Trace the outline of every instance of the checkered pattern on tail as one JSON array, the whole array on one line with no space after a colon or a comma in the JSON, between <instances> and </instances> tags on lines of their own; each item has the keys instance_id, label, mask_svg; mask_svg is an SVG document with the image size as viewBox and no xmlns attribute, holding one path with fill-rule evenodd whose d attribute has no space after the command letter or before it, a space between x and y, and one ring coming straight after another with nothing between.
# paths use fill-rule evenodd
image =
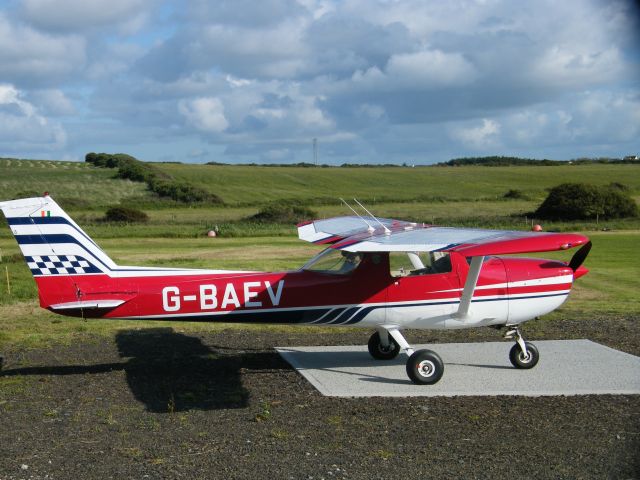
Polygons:
<instances>
[{"instance_id":1,"label":"checkered pattern on tail","mask_svg":"<svg viewBox=\"0 0 640 480\"><path fill-rule=\"evenodd\" d=\"M100 270L82 257L71 255L54 255L44 256L25 256L27 263L33 275L56 275L73 274L100 273Z\"/></svg>"}]
</instances>

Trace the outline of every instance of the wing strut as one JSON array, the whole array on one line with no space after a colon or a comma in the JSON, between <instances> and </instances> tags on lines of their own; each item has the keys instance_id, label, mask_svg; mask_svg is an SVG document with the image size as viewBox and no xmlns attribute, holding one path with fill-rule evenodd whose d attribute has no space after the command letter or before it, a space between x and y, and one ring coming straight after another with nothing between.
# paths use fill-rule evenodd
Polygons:
<instances>
[{"instance_id":1,"label":"wing strut","mask_svg":"<svg viewBox=\"0 0 640 480\"><path fill-rule=\"evenodd\" d=\"M469 309L479 276L485 256L473 256L471 260L470 266L461 297L459 308L456 314L456 316L463 319L468 316Z\"/></svg>"}]
</instances>

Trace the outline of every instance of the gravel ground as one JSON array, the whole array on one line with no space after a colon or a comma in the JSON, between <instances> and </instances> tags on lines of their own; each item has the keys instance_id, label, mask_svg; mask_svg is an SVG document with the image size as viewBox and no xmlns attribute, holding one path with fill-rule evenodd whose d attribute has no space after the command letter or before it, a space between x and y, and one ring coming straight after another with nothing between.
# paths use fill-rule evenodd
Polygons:
<instances>
[{"instance_id":1,"label":"gravel ground","mask_svg":"<svg viewBox=\"0 0 640 480\"><path fill-rule=\"evenodd\" d=\"M323 336L307 332L282 334L228 329L217 334L185 335L177 324L162 329L124 330L110 340L96 338L64 347L21 352L8 350L0 377L0 479L215 478L279 479L408 478L640 478L640 396L393 398L344 399L323 397L275 353L273 346L366 344L370 331L342 330ZM566 319L532 322L528 339L587 338L640 356L640 330L637 317L586 320ZM413 342L494 341L500 337L491 329L456 332L407 332L408 339Z\"/></svg>"}]
</instances>

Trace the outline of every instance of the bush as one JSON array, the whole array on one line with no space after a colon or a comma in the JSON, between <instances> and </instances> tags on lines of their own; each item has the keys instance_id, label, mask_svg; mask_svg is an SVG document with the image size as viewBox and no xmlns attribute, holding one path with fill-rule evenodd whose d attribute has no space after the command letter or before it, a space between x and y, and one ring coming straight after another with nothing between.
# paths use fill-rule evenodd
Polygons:
<instances>
[{"instance_id":1,"label":"bush","mask_svg":"<svg viewBox=\"0 0 640 480\"><path fill-rule=\"evenodd\" d=\"M98 153L90 152L85 155L85 162L93 164L98 167L111 168L116 168L120 166L122 162L133 161L137 161L135 158L129 155L120 153L118 154Z\"/></svg>"},{"instance_id":2,"label":"bush","mask_svg":"<svg viewBox=\"0 0 640 480\"><path fill-rule=\"evenodd\" d=\"M549 220L580 220L593 219L597 217L611 219L638 216L638 208L634 200L618 188L610 186L597 186L585 184L565 183L551 189L547 197L533 215L538 218Z\"/></svg>"},{"instance_id":3,"label":"bush","mask_svg":"<svg viewBox=\"0 0 640 480\"><path fill-rule=\"evenodd\" d=\"M139 182L151 182L156 176L153 168L148 165L136 160L124 160L120 162L119 161L118 170L116 177Z\"/></svg>"},{"instance_id":4,"label":"bush","mask_svg":"<svg viewBox=\"0 0 640 480\"><path fill-rule=\"evenodd\" d=\"M617 182L611 182L609 186L613 189L617 190L624 191L624 192L629 191L629 187L627 185Z\"/></svg>"},{"instance_id":5,"label":"bush","mask_svg":"<svg viewBox=\"0 0 640 480\"><path fill-rule=\"evenodd\" d=\"M159 180L153 179L149 184L149 188L161 197L168 197L178 202L191 203L204 202L214 204L223 204L222 200L217 196L208 192L205 190L185 182L166 180Z\"/></svg>"},{"instance_id":6,"label":"bush","mask_svg":"<svg viewBox=\"0 0 640 480\"><path fill-rule=\"evenodd\" d=\"M248 220L264 223L296 224L306 220L317 218L318 214L308 207L285 203L269 204L254 215L248 218Z\"/></svg>"},{"instance_id":7,"label":"bush","mask_svg":"<svg viewBox=\"0 0 640 480\"><path fill-rule=\"evenodd\" d=\"M525 199L527 198L525 194L520 190L516 189L510 189L510 190L506 192L503 196L503 198L508 199Z\"/></svg>"},{"instance_id":8,"label":"bush","mask_svg":"<svg viewBox=\"0 0 640 480\"><path fill-rule=\"evenodd\" d=\"M103 220L107 222L139 223L145 223L149 220L147 214L139 210L126 207L115 207L108 209Z\"/></svg>"}]
</instances>

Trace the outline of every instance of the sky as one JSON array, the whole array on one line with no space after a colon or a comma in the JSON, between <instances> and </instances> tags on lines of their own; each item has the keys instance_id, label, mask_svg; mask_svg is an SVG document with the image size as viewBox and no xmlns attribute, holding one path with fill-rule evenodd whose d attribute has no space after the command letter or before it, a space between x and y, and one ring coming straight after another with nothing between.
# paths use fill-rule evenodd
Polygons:
<instances>
[{"instance_id":1,"label":"sky","mask_svg":"<svg viewBox=\"0 0 640 480\"><path fill-rule=\"evenodd\" d=\"M313 162L313 138L317 139L319 163L391 163L428 164L460 157L498 155L567 160L582 157L640 155L640 16L638 2L617 0L216 0L0 0L0 157L82 160L87 152L125 152L143 160L192 162L259 163Z\"/></svg>"}]
</instances>

